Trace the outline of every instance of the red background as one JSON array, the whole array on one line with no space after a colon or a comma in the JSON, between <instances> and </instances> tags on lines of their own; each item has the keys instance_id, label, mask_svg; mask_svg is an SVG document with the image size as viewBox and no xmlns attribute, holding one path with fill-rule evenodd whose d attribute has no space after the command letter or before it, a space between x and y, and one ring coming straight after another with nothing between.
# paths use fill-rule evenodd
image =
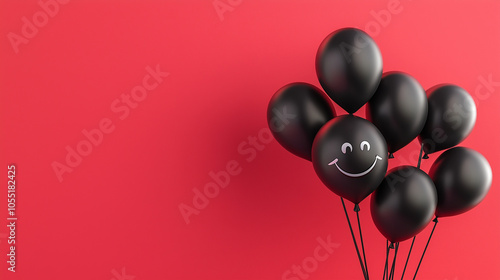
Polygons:
<instances>
[{"instance_id":1,"label":"red background","mask_svg":"<svg viewBox=\"0 0 500 280\"><path fill-rule=\"evenodd\" d=\"M380 47L384 61L384 71L400 70L412 74L426 89L438 83L455 83L465 88L477 99L478 117L473 133L460 145L474 148L486 156L493 168L494 180L489 194L479 206L464 215L441 219L419 273L419 279L500 279L500 219L499 192L496 177L500 170L498 120L500 86L481 87L479 99L476 93L482 77L500 82L500 3L493 1L401 1L395 14L382 26L371 12L386 10L390 1L220 1L234 5L219 17L212 1L74 1L59 5L60 10L25 44L19 44L17 54L8 38L10 32L22 35L23 17L33 20L33 15L42 8L36 1L2 0L0 6L0 70L0 119L2 183L0 210L0 279L118 279L123 269L136 279L281 279L284 272L313 254L318 238L330 237L339 247L309 275L309 279L361 279L360 269L339 199L320 183L310 163L288 153L275 141L263 145L253 158L238 151L238 146L249 147L248 141L266 127L266 106L273 93L288 82L303 81L319 86L313 66L316 50L323 38L338 28L354 26L368 31ZM192 206L193 188L201 189L212 180L208 173L222 171L231 160L238 161L241 172L197 215L191 215L188 226L178 209L181 203ZM81 163L59 181L52 167L54 161L65 163L66 145L74 148L85 139L82 130L96 129L103 118L109 118L115 126ZM6 271L7 163L17 167L17 273ZM171 74L123 119L109 108L113 101L142 83L147 65ZM369 214L369 199L361 203L361 215L369 268L373 279L381 278L386 243L374 226ZM389 167L405 163L416 164L412 153L419 149L416 141L397 153ZM413 274L430 230L430 225L417 239L408 274ZM405 241L401 246L397 278L410 243ZM434 154L422 164L426 172L438 154Z\"/></svg>"}]
</instances>

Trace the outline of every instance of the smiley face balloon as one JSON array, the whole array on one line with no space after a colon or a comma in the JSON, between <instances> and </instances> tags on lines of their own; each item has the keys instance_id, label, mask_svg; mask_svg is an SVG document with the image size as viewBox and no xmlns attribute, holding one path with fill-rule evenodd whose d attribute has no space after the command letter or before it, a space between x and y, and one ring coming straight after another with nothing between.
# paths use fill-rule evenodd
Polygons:
<instances>
[{"instance_id":1,"label":"smiley face balloon","mask_svg":"<svg viewBox=\"0 0 500 280\"><path fill-rule=\"evenodd\" d=\"M384 178L388 165L388 153L386 141L380 132L371 122L353 115L345 115L334 118L322 127L315 138L312 150L312 160L315 171L323 183L336 194L357 204L373 192L379 185Z\"/></svg>"}]
</instances>

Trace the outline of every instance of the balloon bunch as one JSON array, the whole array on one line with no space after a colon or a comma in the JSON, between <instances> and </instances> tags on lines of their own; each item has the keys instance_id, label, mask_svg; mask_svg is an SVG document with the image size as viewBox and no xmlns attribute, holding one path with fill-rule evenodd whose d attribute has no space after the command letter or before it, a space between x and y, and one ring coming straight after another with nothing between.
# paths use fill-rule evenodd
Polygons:
<instances>
[{"instance_id":1,"label":"balloon bunch","mask_svg":"<svg viewBox=\"0 0 500 280\"><path fill-rule=\"evenodd\" d=\"M434 225L415 273L415 278L439 218L463 213L473 208L486 196L492 181L492 172L487 160L479 153L469 148L454 147L467 137L475 124L476 110L472 97L463 89L454 85L439 85L425 91L415 78L402 72L383 73L382 54L373 39L363 31L353 28L343 28L332 33L324 39L318 50L316 58L316 70L319 81L326 94L316 87L306 83L292 83L278 90L271 99L267 111L268 123L274 136L283 147L292 153L312 162L316 174L328 188L340 197L355 247L364 279L370 279L365 253L359 213L359 203L371 194L370 208L373 221L380 232L387 240L386 258L383 279L394 279L396 258L400 242L413 237L401 278L403 279L416 236L433 220ZM387 172L388 160L399 150L418 137L421 144L418 166L399 166ZM362 256L345 206L344 198L354 203L362 252ZM420 169L421 159L435 152L445 150L434 162L428 174ZM332 100L350 114L337 116ZM352 115L366 104L366 119ZM284 115L291 116L278 128L275 121ZM393 263L389 269L389 254L394 249Z\"/></svg>"}]
</instances>

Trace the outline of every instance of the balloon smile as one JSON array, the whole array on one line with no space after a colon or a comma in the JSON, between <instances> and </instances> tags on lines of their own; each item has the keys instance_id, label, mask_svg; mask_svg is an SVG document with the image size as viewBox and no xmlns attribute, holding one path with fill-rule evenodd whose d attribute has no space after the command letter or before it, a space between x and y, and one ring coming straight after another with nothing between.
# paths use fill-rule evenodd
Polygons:
<instances>
[{"instance_id":1,"label":"balloon smile","mask_svg":"<svg viewBox=\"0 0 500 280\"><path fill-rule=\"evenodd\" d=\"M363 172L359 173L349 173L341 169L337 164L338 158L337 158L328 164L329 165L335 165L340 172L347 176L352 177L360 177L365 175L369 173L375 166L377 162L377 160L382 160L382 158L380 156L376 155L376 157L373 163L370 168L369 168Z\"/></svg>"}]
</instances>

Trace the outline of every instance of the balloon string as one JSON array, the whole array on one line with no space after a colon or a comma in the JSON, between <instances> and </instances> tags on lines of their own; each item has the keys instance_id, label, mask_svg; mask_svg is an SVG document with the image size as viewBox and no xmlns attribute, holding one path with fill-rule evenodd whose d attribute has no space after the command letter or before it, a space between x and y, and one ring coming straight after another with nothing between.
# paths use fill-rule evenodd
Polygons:
<instances>
[{"instance_id":1,"label":"balloon string","mask_svg":"<svg viewBox=\"0 0 500 280\"><path fill-rule=\"evenodd\" d=\"M362 261L358 247L354 234L350 221L345 205L343 198L341 196L341 201L343 206L346 218L347 219L351 234L355 247L359 261L363 274L365 280L367 280L366 276L366 272Z\"/></svg>"},{"instance_id":2,"label":"balloon string","mask_svg":"<svg viewBox=\"0 0 500 280\"><path fill-rule=\"evenodd\" d=\"M422 156L423 151L424 143L422 143L421 146L419 157L417 167L418 168L420 169L421 164Z\"/></svg>"},{"instance_id":3,"label":"balloon string","mask_svg":"<svg viewBox=\"0 0 500 280\"><path fill-rule=\"evenodd\" d=\"M358 205L356 213L358 225L362 250L364 260L364 264L366 271L366 279L369 280L369 273L366 258L365 252L363 239L361 227L359 216L359 207Z\"/></svg>"},{"instance_id":4,"label":"balloon string","mask_svg":"<svg viewBox=\"0 0 500 280\"><path fill-rule=\"evenodd\" d=\"M431 239L434 231L438 222L438 218L437 217L433 220L434 224L434 225L428 240L423 252L423 253L420 260L415 273L413 280L415 280L420 266L423 259L428 246Z\"/></svg>"},{"instance_id":5,"label":"balloon string","mask_svg":"<svg viewBox=\"0 0 500 280\"><path fill-rule=\"evenodd\" d=\"M394 257L392 264L392 266L390 274L389 280L393 280L395 271L396 258L397 256L399 245L399 241L397 244L396 242Z\"/></svg>"},{"instance_id":6,"label":"balloon string","mask_svg":"<svg viewBox=\"0 0 500 280\"><path fill-rule=\"evenodd\" d=\"M403 280L403 279L407 266L410 256L414 243L416 236L414 236L412 240L412 241L408 254L404 268L401 278L401 280Z\"/></svg>"},{"instance_id":7,"label":"balloon string","mask_svg":"<svg viewBox=\"0 0 500 280\"><path fill-rule=\"evenodd\" d=\"M388 264L389 248L389 244L387 239L386 241L386 256L384 268L384 271L382 280L386 279L386 273L388 269Z\"/></svg>"}]
</instances>

